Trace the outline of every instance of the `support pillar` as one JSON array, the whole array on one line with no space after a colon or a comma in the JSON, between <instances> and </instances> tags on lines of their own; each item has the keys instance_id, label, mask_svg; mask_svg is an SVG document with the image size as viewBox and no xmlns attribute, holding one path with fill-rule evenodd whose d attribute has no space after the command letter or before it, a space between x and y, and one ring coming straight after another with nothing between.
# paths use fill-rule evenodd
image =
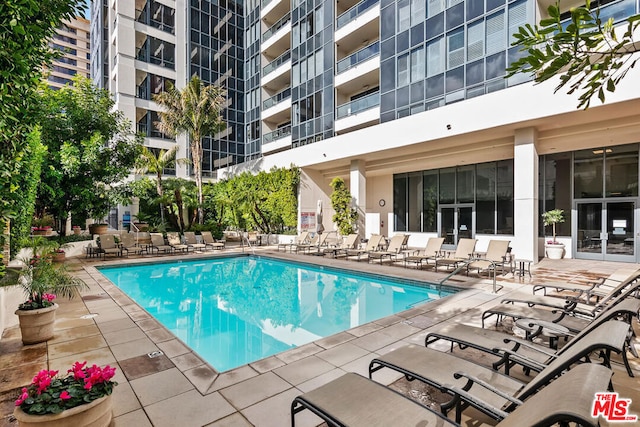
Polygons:
<instances>
[{"instance_id":1,"label":"support pillar","mask_svg":"<svg viewBox=\"0 0 640 427\"><path fill-rule=\"evenodd\" d=\"M537 137L537 132L535 128L516 129L514 145L514 240L511 245L517 258L531 260L536 264L538 260L538 220L539 215L538 186L539 176L538 172L539 164L539 158L536 147Z\"/></svg>"},{"instance_id":2,"label":"support pillar","mask_svg":"<svg viewBox=\"0 0 640 427\"><path fill-rule=\"evenodd\" d=\"M358 213L357 232L362 237L367 237L365 225L366 217L366 166L364 160L352 160L350 167L350 190L353 200L353 205L356 209Z\"/></svg>"}]
</instances>

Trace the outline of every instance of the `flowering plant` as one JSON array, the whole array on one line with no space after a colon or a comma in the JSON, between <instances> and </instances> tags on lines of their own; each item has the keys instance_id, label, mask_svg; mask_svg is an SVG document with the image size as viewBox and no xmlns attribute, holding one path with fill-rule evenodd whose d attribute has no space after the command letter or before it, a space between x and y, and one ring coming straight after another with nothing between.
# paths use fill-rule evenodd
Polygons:
<instances>
[{"instance_id":1,"label":"flowering plant","mask_svg":"<svg viewBox=\"0 0 640 427\"><path fill-rule=\"evenodd\" d=\"M546 241L547 245L562 245L563 243L557 241L551 240Z\"/></svg>"},{"instance_id":2,"label":"flowering plant","mask_svg":"<svg viewBox=\"0 0 640 427\"><path fill-rule=\"evenodd\" d=\"M19 310L31 310L49 307L54 304L53 300L56 298L56 294L44 293L41 294L37 293L32 294L30 299L19 305Z\"/></svg>"},{"instance_id":3,"label":"flowering plant","mask_svg":"<svg viewBox=\"0 0 640 427\"><path fill-rule=\"evenodd\" d=\"M58 377L58 371L44 369L34 376L31 384L27 387L22 388L20 397L15 401L15 405L20 407L25 413L34 415L55 414L93 401L111 394L117 383L111 380L116 370L108 365L104 368L94 365L86 367L87 361L82 363L77 362L67 371L68 375L64 378Z\"/></svg>"}]
</instances>

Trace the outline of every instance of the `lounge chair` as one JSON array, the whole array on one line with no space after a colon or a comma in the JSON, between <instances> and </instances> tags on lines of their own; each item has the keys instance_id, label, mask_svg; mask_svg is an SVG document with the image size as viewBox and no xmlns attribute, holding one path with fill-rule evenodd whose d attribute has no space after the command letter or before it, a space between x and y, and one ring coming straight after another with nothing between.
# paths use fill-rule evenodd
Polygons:
<instances>
[{"instance_id":1,"label":"lounge chair","mask_svg":"<svg viewBox=\"0 0 640 427\"><path fill-rule=\"evenodd\" d=\"M198 243L195 233L196 232L190 232L186 231L182 234L184 235L185 242L189 248L190 248L195 251L196 250L206 250L207 246L205 243Z\"/></svg>"},{"instance_id":2,"label":"lounge chair","mask_svg":"<svg viewBox=\"0 0 640 427\"><path fill-rule=\"evenodd\" d=\"M554 358L527 383L521 383L516 379L499 374L494 370L457 357L451 354L416 345L408 345L391 351L371 361L369 368L369 378L375 372L386 367L401 373L410 379L416 379L444 391L452 396L451 400L440 405L444 412L456 407L456 421L460 420L462 410L472 406L495 419L500 419L503 413L512 411L518 401L522 401L540 390L575 364L584 360L588 361L591 353L597 351L603 356L603 363L608 367L610 363L610 351L621 353L624 349L629 327L625 322L609 321L598 327L566 351Z\"/></svg>"},{"instance_id":3,"label":"lounge chair","mask_svg":"<svg viewBox=\"0 0 640 427\"><path fill-rule=\"evenodd\" d=\"M422 269L423 262L429 263L429 260L433 260L434 264L437 258L441 256L441 249L444 242L444 238L432 238L434 237L428 239L427 243L424 250L418 252L404 257L404 266L407 267L407 263L415 263L416 267Z\"/></svg>"},{"instance_id":4,"label":"lounge chair","mask_svg":"<svg viewBox=\"0 0 640 427\"><path fill-rule=\"evenodd\" d=\"M284 243L279 243L277 247L278 251L282 248L286 253L287 249L291 252L294 246L299 244L303 244L307 242L309 238L309 232L307 231L303 231L297 237L296 236L292 242Z\"/></svg>"},{"instance_id":5,"label":"lounge chair","mask_svg":"<svg viewBox=\"0 0 640 427\"><path fill-rule=\"evenodd\" d=\"M225 248L225 244L226 242L223 240L219 241L215 239L210 231L202 231L201 234L203 241L207 248L216 249L220 250Z\"/></svg>"},{"instance_id":6,"label":"lounge chair","mask_svg":"<svg viewBox=\"0 0 640 427\"><path fill-rule=\"evenodd\" d=\"M336 258L341 255L345 255L347 249L354 249L355 246L358 240L359 234L352 233L345 237L341 237L335 245L329 245L321 250L324 255L330 254L332 257Z\"/></svg>"},{"instance_id":7,"label":"lounge chair","mask_svg":"<svg viewBox=\"0 0 640 427\"><path fill-rule=\"evenodd\" d=\"M382 265L383 260L387 258L389 259L391 263L398 260L398 256L405 253L402 252L403 244L406 238L405 235L397 234L392 237L386 250L382 251L373 251L367 253L369 262L377 259Z\"/></svg>"},{"instance_id":8,"label":"lounge chair","mask_svg":"<svg viewBox=\"0 0 640 427\"><path fill-rule=\"evenodd\" d=\"M551 353L548 348L496 330L486 329L459 323L446 324L429 331L425 339L425 347L441 340L450 341L452 352L456 343L461 349L472 348L490 354L498 356L498 360L491 365L497 370L502 366L505 365L505 373L509 374L509 369L516 363L535 370L554 356L567 350L583 337L602 324L613 319L623 319L626 323L631 324L632 318L637 317L640 310L640 299L625 299L601 312L598 317L589 323L559 350ZM554 328L555 324L534 319L530 319L532 326L538 328L538 333L542 332L544 328ZM623 357L629 375L633 376L624 352ZM634 346L628 345L630 350ZM574 334L570 330L569 335ZM535 332L531 337L536 336Z\"/></svg>"},{"instance_id":9,"label":"lounge chair","mask_svg":"<svg viewBox=\"0 0 640 427\"><path fill-rule=\"evenodd\" d=\"M172 246L165 244L164 236L160 233L150 233L151 242L152 242L150 247L153 254L154 250L157 253L161 252L166 253L173 253L174 249Z\"/></svg>"},{"instance_id":10,"label":"lounge chair","mask_svg":"<svg viewBox=\"0 0 640 427\"><path fill-rule=\"evenodd\" d=\"M189 252L187 251L191 248L187 245L182 243L180 236L178 232L168 232L167 235L167 241L170 246L175 250L173 251Z\"/></svg>"},{"instance_id":11,"label":"lounge chair","mask_svg":"<svg viewBox=\"0 0 640 427\"><path fill-rule=\"evenodd\" d=\"M437 271L439 265L452 266L455 270L460 264L464 264L470 262L472 256L475 249L476 239L461 238L458 242L457 248L455 252L452 256L448 257L439 258L435 260L435 270Z\"/></svg>"},{"instance_id":12,"label":"lounge chair","mask_svg":"<svg viewBox=\"0 0 640 427\"><path fill-rule=\"evenodd\" d=\"M588 304L593 296L597 299L604 297L608 293L620 286L631 282L638 279L640 275L640 270L636 267L624 267L617 270L607 277L602 278L589 284L559 283L547 283L537 284L533 286L533 293L542 290L544 295L547 295L547 289L554 289L558 292L565 291L576 293L576 298L584 298Z\"/></svg>"},{"instance_id":13,"label":"lounge chair","mask_svg":"<svg viewBox=\"0 0 640 427\"><path fill-rule=\"evenodd\" d=\"M484 271L492 272L496 275L497 269L499 266L503 275L505 271L505 265L510 261L508 258L510 249L509 248L510 241L506 240L490 240L487 249L486 254L480 259L475 260L467 264L467 275L469 274L469 270L477 270L478 275L479 274Z\"/></svg>"},{"instance_id":14,"label":"lounge chair","mask_svg":"<svg viewBox=\"0 0 640 427\"><path fill-rule=\"evenodd\" d=\"M303 410L308 409L326 421L330 427L339 426L361 427L382 426L458 426L461 425L383 385L354 373L348 373L296 398L291 403L291 426L295 427L295 415ZM605 367L593 364L585 364L576 367L550 384L543 393L537 393L518 405L511 413L499 412L500 421L496 426L504 427L550 426L559 423L574 423L584 426L599 426L599 420L592 417L592 407L595 394L607 390L613 372Z\"/></svg>"},{"instance_id":15,"label":"lounge chair","mask_svg":"<svg viewBox=\"0 0 640 427\"><path fill-rule=\"evenodd\" d=\"M137 244L134 235L130 233L125 233L120 236L121 242L121 246L122 250L127 252L127 256L132 253L139 255L145 252L145 248L142 247Z\"/></svg>"},{"instance_id":16,"label":"lounge chair","mask_svg":"<svg viewBox=\"0 0 640 427\"><path fill-rule=\"evenodd\" d=\"M107 254L122 256L122 249L115 241L115 236L112 234L103 234L99 236L100 240L99 245L100 243L100 252L102 255L103 259L105 259Z\"/></svg>"},{"instance_id":17,"label":"lounge chair","mask_svg":"<svg viewBox=\"0 0 640 427\"><path fill-rule=\"evenodd\" d=\"M249 231L247 234L247 239L249 244L253 246L257 246L259 242L259 233L256 231Z\"/></svg>"},{"instance_id":18,"label":"lounge chair","mask_svg":"<svg viewBox=\"0 0 640 427\"><path fill-rule=\"evenodd\" d=\"M320 236L317 232L314 235L303 242L298 244L293 244L291 248L291 252L295 251L296 253L303 252L308 252L311 248L319 246Z\"/></svg>"},{"instance_id":19,"label":"lounge chair","mask_svg":"<svg viewBox=\"0 0 640 427\"><path fill-rule=\"evenodd\" d=\"M366 244L364 248L348 249L344 252L348 260L349 259L354 256L358 262L362 256L367 255L371 252L378 251L380 245L383 240L384 236L377 234L372 234Z\"/></svg>"}]
</instances>

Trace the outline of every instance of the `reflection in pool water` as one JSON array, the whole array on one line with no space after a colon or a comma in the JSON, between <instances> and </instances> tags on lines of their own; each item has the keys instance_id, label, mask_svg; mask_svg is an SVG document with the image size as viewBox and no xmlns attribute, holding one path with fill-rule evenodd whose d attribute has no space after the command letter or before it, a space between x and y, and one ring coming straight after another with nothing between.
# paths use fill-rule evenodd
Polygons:
<instances>
[{"instance_id":1,"label":"reflection in pool water","mask_svg":"<svg viewBox=\"0 0 640 427\"><path fill-rule=\"evenodd\" d=\"M384 279L378 276L367 276L344 270L331 269L259 257L239 257L141 265L100 269L103 274L216 369L222 372L407 309L411 305L449 295L451 291L437 291L435 287L413 285Z\"/></svg>"}]
</instances>

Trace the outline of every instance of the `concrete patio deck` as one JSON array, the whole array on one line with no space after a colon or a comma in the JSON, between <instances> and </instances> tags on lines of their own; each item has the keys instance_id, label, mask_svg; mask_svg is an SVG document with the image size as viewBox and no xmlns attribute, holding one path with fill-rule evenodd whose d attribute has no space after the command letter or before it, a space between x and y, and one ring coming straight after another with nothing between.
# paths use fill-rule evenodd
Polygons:
<instances>
[{"instance_id":1,"label":"concrete patio deck","mask_svg":"<svg viewBox=\"0 0 640 427\"><path fill-rule=\"evenodd\" d=\"M75 361L117 366L117 385L114 394L114 426L243 426L278 427L290 425L290 404L295 396L315 388L347 372L356 372L367 375L369 360L407 343L423 344L428 329L443 322L461 322L479 326L481 311L499 302L504 295L518 290L528 292L531 283L550 281L586 281L609 273L628 264L574 260L553 261L546 259L532 268L533 279L498 275L498 284L504 287L498 294L492 293L492 281L458 274L446 283L464 290L452 296L422 305L241 367L224 373L217 372L98 272L95 266L124 262L120 259L105 262L78 258L67 260L68 267L90 287L79 298L62 302L57 314L55 338L44 344L22 346L18 327L6 330L0 342L0 426L17 426L11 415L18 388L29 383L34 374L42 368L66 370ZM261 254L406 278L438 282L445 276L441 273L299 255L278 253L272 248L259 249ZM623 397L633 399L631 413L640 414L640 384L636 378L629 378L622 367L615 363L614 388ZM415 387L389 370L381 370L374 379L405 391ZM322 421L307 410L296 416L296 426L318 426ZM165 257L130 258L127 262L147 262ZM640 364L631 355L631 363L636 374L640 374ZM188 258L214 256L207 253L189 255ZM226 249L225 255L235 251Z\"/></svg>"}]
</instances>

